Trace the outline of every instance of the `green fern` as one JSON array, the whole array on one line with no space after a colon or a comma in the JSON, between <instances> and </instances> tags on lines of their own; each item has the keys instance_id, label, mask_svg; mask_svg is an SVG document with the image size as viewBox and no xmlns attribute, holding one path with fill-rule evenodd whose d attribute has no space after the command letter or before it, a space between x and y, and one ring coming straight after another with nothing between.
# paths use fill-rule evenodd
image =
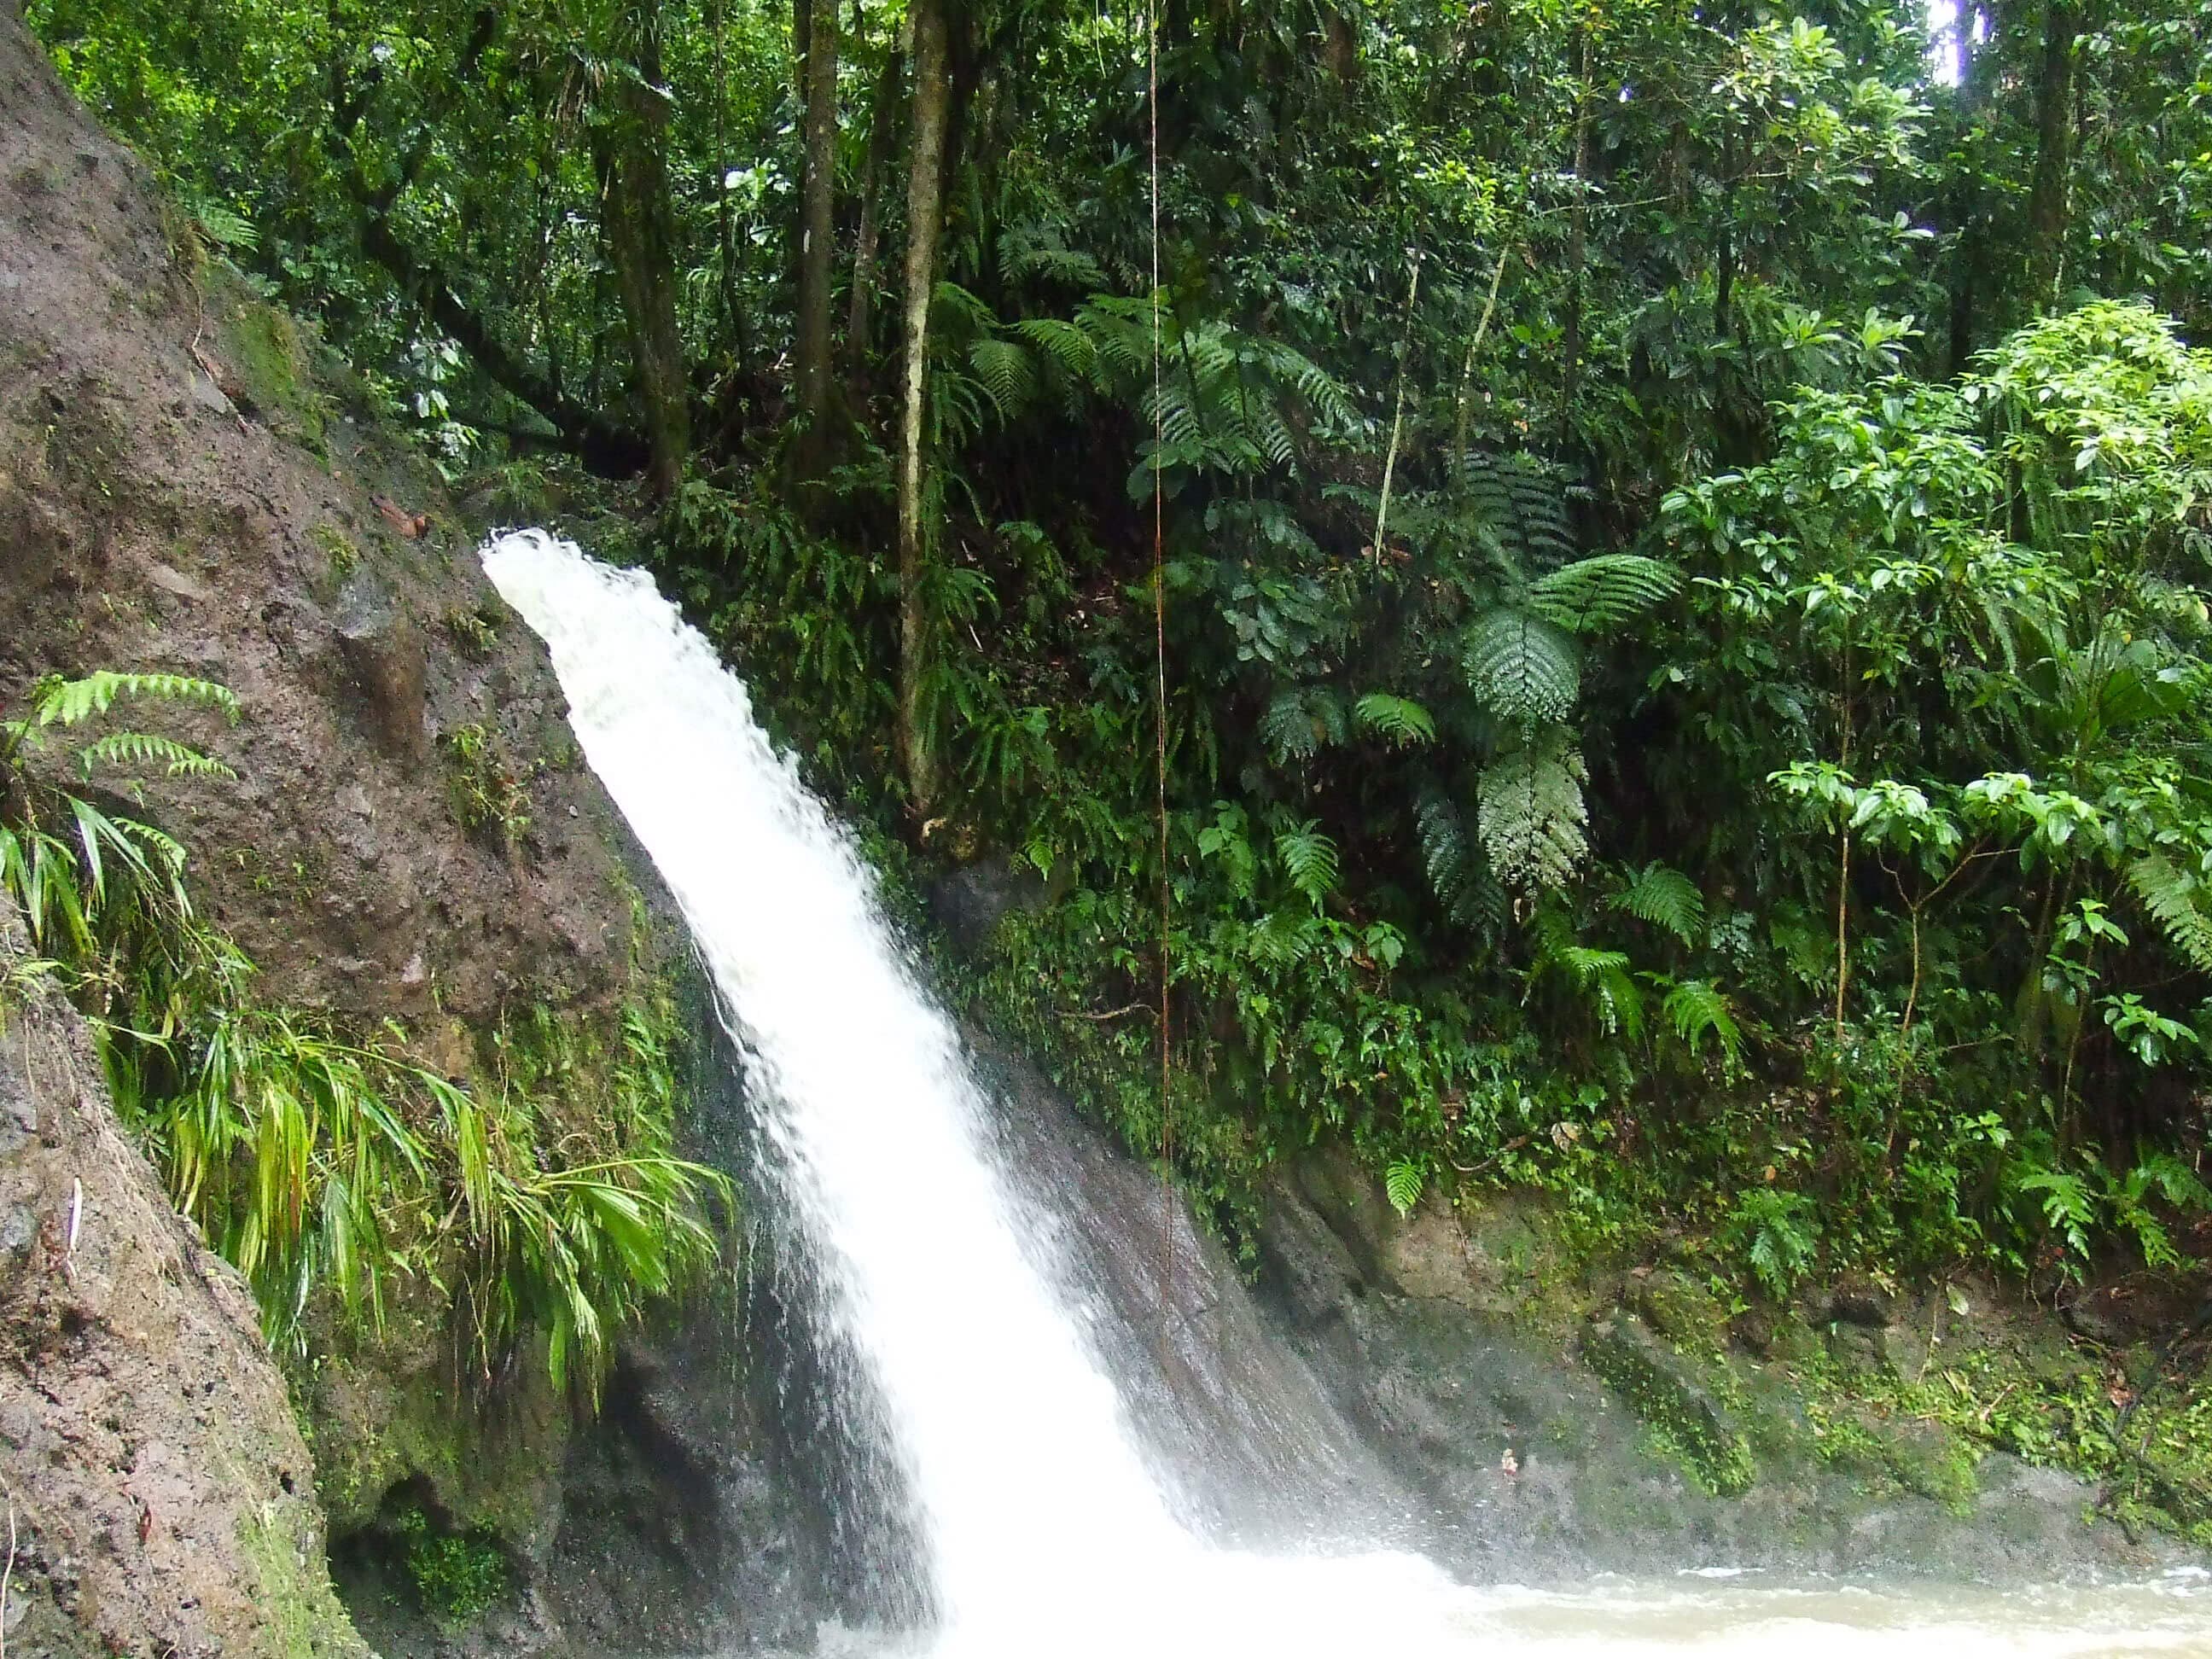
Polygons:
<instances>
[{"instance_id":1,"label":"green fern","mask_svg":"<svg viewBox=\"0 0 2212 1659\"><path fill-rule=\"evenodd\" d=\"M1578 653L1571 638L1554 624L1527 611L1501 607L1481 618L1468 631L1460 659L1468 684L1479 701L1496 716L1528 726L1564 720L1574 706L1580 690Z\"/></svg>"},{"instance_id":2,"label":"green fern","mask_svg":"<svg viewBox=\"0 0 2212 1659\"><path fill-rule=\"evenodd\" d=\"M1705 980L1686 980L1675 983L1664 1000L1662 1012L1684 1046L1691 1054L1697 1054L1709 1035L1719 1044L1726 1066L1732 1072L1740 1061L1743 1037L1726 996Z\"/></svg>"},{"instance_id":3,"label":"green fern","mask_svg":"<svg viewBox=\"0 0 2212 1659\"><path fill-rule=\"evenodd\" d=\"M1392 1161L1385 1170L1384 1182L1386 1196L1401 1218L1408 1215L1419 1203L1426 1184L1422 1165L1409 1160L1402 1158Z\"/></svg>"},{"instance_id":4,"label":"green fern","mask_svg":"<svg viewBox=\"0 0 2212 1659\"><path fill-rule=\"evenodd\" d=\"M1607 901L1611 907L1625 910L1642 921L1667 930L1686 945L1697 945L1705 933L1705 911L1701 894L1687 877L1661 862L1655 861L1629 876L1623 888Z\"/></svg>"},{"instance_id":5,"label":"green fern","mask_svg":"<svg viewBox=\"0 0 2212 1659\"><path fill-rule=\"evenodd\" d=\"M1305 958L1316 945L1322 920L1311 910L1283 909L1271 912L1261 922L1246 931L1243 937L1243 953L1260 966L1273 969L1287 968Z\"/></svg>"},{"instance_id":6,"label":"green fern","mask_svg":"<svg viewBox=\"0 0 2212 1659\"><path fill-rule=\"evenodd\" d=\"M100 766L159 767L170 777L205 776L235 778L236 773L227 764L177 740L153 733L128 732L109 734L78 750L77 761L82 775L88 779Z\"/></svg>"},{"instance_id":7,"label":"green fern","mask_svg":"<svg viewBox=\"0 0 2212 1659\"><path fill-rule=\"evenodd\" d=\"M2212 972L2212 914L2206 909L2202 884L2179 869L2162 853L2151 853L2135 859L2126 869L2128 882L2151 915L2159 922L2173 947L2200 972Z\"/></svg>"},{"instance_id":8,"label":"green fern","mask_svg":"<svg viewBox=\"0 0 2212 1659\"><path fill-rule=\"evenodd\" d=\"M1015 342L995 337L977 339L969 348L969 364L1003 420L1012 418L1028 404L1036 389L1036 372L1030 353Z\"/></svg>"},{"instance_id":9,"label":"green fern","mask_svg":"<svg viewBox=\"0 0 2212 1659\"><path fill-rule=\"evenodd\" d=\"M1274 841L1275 853L1292 888L1318 908L1335 887L1339 878L1339 855L1334 842L1320 830L1316 822L1310 820L1277 833Z\"/></svg>"},{"instance_id":10,"label":"green fern","mask_svg":"<svg viewBox=\"0 0 2212 1659\"><path fill-rule=\"evenodd\" d=\"M1681 578L1674 567L1648 557L1628 554L1607 554L1574 562L1538 579L1528 586L1527 604L1533 611L1559 627L1577 634L1618 626L1654 608L1679 589Z\"/></svg>"},{"instance_id":11,"label":"green fern","mask_svg":"<svg viewBox=\"0 0 2212 1659\"><path fill-rule=\"evenodd\" d=\"M1457 805L1442 792L1432 787L1423 793L1415 807L1415 821L1425 871L1437 899L1449 905L1462 885L1468 863L1468 849L1464 820Z\"/></svg>"},{"instance_id":12,"label":"green fern","mask_svg":"<svg viewBox=\"0 0 2212 1659\"><path fill-rule=\"evenodd\" d=\"M2024 1160L2008 1169L2007 1184L2014 1193L2032 1195L2037 1202L2045 1226L2063 1240L2070 1258L2069 1273L2078 1276L2078 1263L2087 1261L2092 1250L2092 1236L2097 1224L2099 1206L2086 1181L2076 1173Z\"/></svg>"},{"instance_id":13,"label":"green fern","mask_svg":"<svg viewBox=\"0 0 2212 1659\"><path fill-rule=\"evenodd\" d=\"M1644 1024L1644 997L1632 972L1629 958L1622 952L1568 943L1550 950L1550 961L1563 970L1579 992L1602 1033L1609 1036L1618 1036L1633 1042L1642 1038Z\"/></svg>"},{"instance_id":14,"label":"green fern","mask_svg":"<svg viewBox=\"0 0 2212 1659\"><path fill-rule=\"evenodd\" d=\"M1562 886L1587 852L1588 811L1582 788L1586 775L1579 752L1559 733L1553 733L1505 751L1483 770L1477 789L1477 826L1485 853L1502 882L1524 890Z\"/></svg>"},{"instance_id":15,"label":"green fern","mask_svg":"<svg viewBox=\"0 0 2212 1659\"><path fill-rule=\"evenodd\" d=\"M1341 743L1347 734L1341 695L1329 688L1309 686L1281 690L1270 701L1259 720L1259 734L1277 763L1311 759L1326 745Z\"/></svg>"},{"instance_id":16,"label":"green fern","mask_svg":"<svg viewBox=\"0 0 2212 1659\"><path fill-rule=\"evenodd\" d=\"M1092 337L1075 323L1058 319L1024 319L1013 323L1014 331L1043 352L1066 375L1085 386L1095 385L1099 362L1099 350Z\"/></svg>"},{"instance_id":17,"label":"green fern","mask_svg":"<svg viewBox=\"0 0 2212 1659\"><path fill-rule=\"evenodd\" d=\"M1425 707L1413 700L1380 692L1363 695L1354 705L1354 716L1363 728L1382 734L1401 746L1432 742L1436 734L1434 720Z\"/></svg>"},{"instance_id":18,"label":"green fern","mask_svg":"<svg viewBox=\"0 0 2212 1659\"><path fill-rule=\"evenodd\" d=\"M2156 1190L2167 1202L2178 1208L2199 1211L2212 1207L2212 1192L2188 1162L2169 1151L2153 1151L2142 1156L2128 1178L2129 1185L2144 1192Z\"/></svg>"},{"instance_id":19,"label":"green fern","mask_svg":"<svg viewBox=\"0 0 2212 1659\"><path fill-rule=\"evenodd\" d=\"M108 710L118 698L191 703L217 708L234 722L240 714L240 702L230 689L211 681L166 673L129 673L101 670L76 680L50 678L40 683L33 696L33 719L38 726L73 726Z\"/></svg>"},{"instance_id":20,"label":"green fern","mask_svg":"<svg viewBox=\"0 0 2212 1659\"><path fill-rule=\"evenodd\" d=\"M1564 506L1567 483L1558 467L1529 454L1495 455L1475 451L1462 458L1454 483L1461 515L1476 538L1516 575L1553 571L1574 558L1576 541Z\"/></svg>"}]
</instances>

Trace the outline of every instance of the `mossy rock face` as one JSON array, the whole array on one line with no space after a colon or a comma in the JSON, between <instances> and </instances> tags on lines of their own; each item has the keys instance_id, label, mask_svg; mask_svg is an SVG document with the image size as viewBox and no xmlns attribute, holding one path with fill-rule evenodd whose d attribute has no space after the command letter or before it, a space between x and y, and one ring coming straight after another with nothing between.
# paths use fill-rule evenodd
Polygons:
<instances>
[{"instance_id":1,"label":"mossy rock face","mask_svg":"<svg viewBox=\"0 0 2212 1659\"><path fill-rule=\"evenodd\" d=\"M368 1659L368 1651L335 1595L321 1551L321 1539L310 1532L304 1534L269 1508L242 1514L237 1528L240 1550L256 1581L256 1602L265 1622L262 1633L264 1650L274 1659Z\"/></svg>"},{"instance_id":2,"label":"mossy rock face","mask_svg":"<svg viewBox=\"0 0 2212 1659\"><path fill-rule=\"evenodd\" d=\"M1960 1515L1969 1511L1980 1486L1976 1470L1979 1457L1972 1447L1961 1437L1940 1424L1888 1420L1870 1425L1880 1444L1885 1466L1903 1488L1935 1501Z\"/></svg>"},{"instance_id":3,"label":"mossy rock face","mask_svg":"<svg viewBox=\"0 0 2212 1659\"><path fill-rule=\"evenodd\" d=\"M331 404L318 385L310 340L300 324L287 313L252 295L240 278L221 265L210 265L207 307L220 320L216 343L223 357L208 359L222 391L244 411L314 453L322 453L327 439Z\"/></svg>"},{"instance_id":4,"label":"mossy rock face","mask_svg":"<svg viewBox=\"0 0 2212 1659\"><path fill-rule=\"evenodd\" d=\"M1638 1285L1632 1295L1635 1310L1653 1331L1681 1349L1705 1358L1717 1358L1724 1352L1729 1334L1729 1311L1708 1287L1677 1269L1654 1272Z\"/></svg>"},{"instance_id":5,"label":"mossy rock face","mask_svg":"<svg viewBox=\"0 0 2212 1659\"><path fill-rule=\"evenodd\" d=\"M1648 1428L1655 1445L1675 1459L1698 1486L1717 1496L1733 1497L1747 1492L1755 1481L1755 1466L1747 1443L1691 1364L1672 1350L1634 1314L1619 1311L1587 1329L1580 1344L1583 1358Z\"/></svg>"},{"instance_id":6,"label":"mossy rock face","mask_svg":"<svg viewBox=\"0 0 2212 1659\"><path fill-rule=\"evenodd\" d=\"M525 1364L501 1387L495 1407L473 1408L455 1381L447 1340L437 1330L417 1328L410 1334L395 1328L378 1350L353 1356L326 1355L300 1388L306 1408L302 1413L322 1475L323 1495L334 1534L365 1531L380 1524L387 1497L404 1486L419 1486L457 1528L493 1534L520 1557L537 1559L549 1548L558 1517L561 1472L574 1421L570 1408L536 1365Z\"/></svg>"}]
</instances>

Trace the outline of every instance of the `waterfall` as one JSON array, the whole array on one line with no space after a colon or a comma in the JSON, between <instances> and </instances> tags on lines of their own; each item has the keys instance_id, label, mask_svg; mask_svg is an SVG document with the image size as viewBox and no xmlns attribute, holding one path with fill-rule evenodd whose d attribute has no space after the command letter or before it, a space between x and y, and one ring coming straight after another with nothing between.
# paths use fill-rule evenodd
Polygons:
<instances>
[{"instance_id":1,"label":"waterfall","mask_svg":"<svg viewBox=\"0 0 2212 1659\"><path fill-rule=\"evenodd\" d=\"M1115 1395L1023 1240L988 1152L981 1104L949 1019L922 994L874 900L866 865L755 721L746 689L641 573L611 569L538 532L519 532L496 542L483 561L493 581L544 639L569 702L579 744L678 899L720 994L787 1176L787 1197L820 1256L830 1311L872 1366L928 1553L927 1589L950 1626L1004 1617L1009 1589L1047 1608L1108 1559L1135 1564L1174 1549L1179 1535L1119 1420Z\"/></svg>"},{"instance_id":2,"label":"waterfall","mask_svg":"<svg viewBox=\"0 0 2212 1659\"><path fill-rule=\"evenodd\" d=\"M1887 1613L1871 1602L1814 1613L1805 1601L1759 1606L1737 1626L1698 1626L1717 1592L1668 1589L1633 1601L1456 1589L1417 1557L1269 1558L1210 1547L1180 1525L1138 1454L1120 1402L1038 1230L1022 1225L955 1028L927 996L877 905L866 863L755 721L747 690L641 573L611 569L539 531L501 535L483 552L487 574L548 646L582 750L678 901L716 988L788 1206L817 1259L823 1312L867 1369L882 1421L865 1425L891 1468L920 1552L908 1601L932 1609L932 1628L888 1639L957 1659L1013 1659L1043 1653L1156 1659L1262 1653L1280 1659L1382 1650L1419 1659L1509 1645L1516 1652L1766 1651L1848 1615L1872 1649L1929 1636L1954 1653L2098 1650L1993 1613L1958 1625L1938 1607Z\"/></svg>"}]
</instances>

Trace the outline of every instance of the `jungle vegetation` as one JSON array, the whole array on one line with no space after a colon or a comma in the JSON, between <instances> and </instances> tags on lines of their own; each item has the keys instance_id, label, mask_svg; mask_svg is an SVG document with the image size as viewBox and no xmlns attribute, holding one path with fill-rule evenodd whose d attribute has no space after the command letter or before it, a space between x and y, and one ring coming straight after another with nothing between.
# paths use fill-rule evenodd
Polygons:
<instances>
[{"instance_id":1,"label":"jungle vegetation","mask_svg":"<svg viewBox=\"0 0 2212 1659\"><path fill-rule=\"evenodd\" d=\"M671 993L640 970L609 1034L538 1005L518 1012L493 1036L491 1060L473 1084L421 1065L397 1024L361 1034L268 1000L255 984L255 963L192 902L183 844L130 810L138 779L232 779L231 769L204 750L125 719L144 706L242 715L239 698L222 684L175 674L97 672L76 679L47 677L0 726L0 900L21 916L29 948L0 974L0 1020L24 994L52 987L84 1012L121 1121L153 1159L174 1202L252 1286L270 1340L286 1358L303 1359L315 1334L374 1339L396 1313L452 1334L456 1380L484 1384L520 1358L541 1366L555 1389L593 1399L619 1329L658 1300L687 1288L718 1256L728 1178L675 1154L682 1047Z\"/></svg>"},{"instance_id":2,"label":"jungle vegetation","mask_svg":"<svg viewBox=\"0 0 2212 1659\"><path fill-rule=\"evenodd\" d=\"M2212 13L2201 0L30 0L29 19L82 96L155 164L200 240L307 317L489 516L563 514L604 555L649 562L750 678L819 780L920 860L1012 858L1047 896L1005 926L969 988L1147 1150L1164 1144L1152 1055L1165 875L1176 1164L1233 1231L1261 1170L1318 1137L1354 1143L1401 1206L1468 1182L1552 1187L1595 1237L1684 1228L1741 1279L1779 1294L1816 1269L1990 1263L2057 1281L2122 1257L2170 1267L2203 1255L2205 1093L2212 1077ZM1165 871L1155 808L1153 686L1168 684ZM1154 652L1154 507L1165 652Z\"/></svg>"}]
</instances>

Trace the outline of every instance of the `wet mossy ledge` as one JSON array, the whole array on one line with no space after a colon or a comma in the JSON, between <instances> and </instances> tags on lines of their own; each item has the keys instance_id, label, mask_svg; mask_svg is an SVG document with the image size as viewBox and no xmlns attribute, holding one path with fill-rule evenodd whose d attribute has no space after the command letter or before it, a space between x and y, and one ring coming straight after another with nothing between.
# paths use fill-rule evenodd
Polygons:
<instances>
[{"instance_id":1,"label":"wet mossy ledge","mask_svg":"<svg viewBox=\"0 0 2212 1659\"><path fill-rule=\"evenodd\" d=\"M1560 1204L1527 1192L1432 1195L1402 1216L1348 1153L1314 1152L1273 1180L1265 1194L1260 1289L1325 1378L1356 1363L1374 1372L1338 1389L1399 1435L1431 1439L1431 1487L1598 1566L1633 1569L1651 1541L1679 1538L1685 1562L2002 1576L2148 1567L2212 1547L2212 1413L2199 1401L2171 1311L2139 1287L2064 1288L2063 1306L1984 1275L1911 1281L1855 1273L1778 1302L1715 1273L1690 1239L1641 1257L1590 1246Z\"/></svg>"}]
</instances>

